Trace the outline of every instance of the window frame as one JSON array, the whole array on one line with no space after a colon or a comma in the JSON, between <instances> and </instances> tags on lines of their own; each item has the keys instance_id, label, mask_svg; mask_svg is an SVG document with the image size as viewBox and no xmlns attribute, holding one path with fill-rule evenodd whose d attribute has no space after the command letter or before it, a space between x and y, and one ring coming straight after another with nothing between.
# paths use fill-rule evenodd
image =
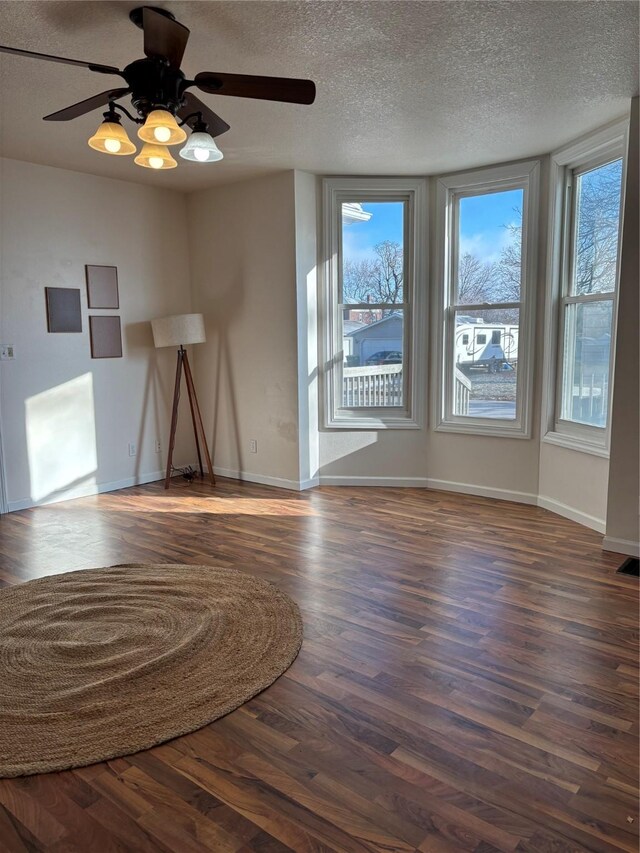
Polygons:
<instances>
[{"instance_id":1,"label":"window frame","mask_svg":"<svg viewBox=\"0 0 640 853\"><path fill-rule=\"evenodd\" d=\"M426 261L428 256L427 181L422 178L353 178L333 177L323 179L323 211L321 303L319 309L322 326L320 359L322 394L321 423L324 429L361 429L374 430L397 429L421 429L424 425L427 332L426 317ZM406 202L403 251L405 270L403 285L403 302L391 306L405 310L403 325L403 407L346 407L342 405L342 305L339 301L342 249L342 204L349 201L368 202ZM353 310L372 306L353 303Z\"/></svg>"},{"instance_id":2,"label":"window frame","mask_svg":"<svg viewBox=\"0 0 640 853\"><path fill-rule=\"evenodd\" d=\"M440 177L437 182L437 224L436 309L438 326L435 381L433 399L435 431L530 439L531 425L536 276L538 255L538 209L540 160L532 160ZM454 305L456 285L454 275L457 268L458 198L513 189L523 189L522 234L522 272L519 303L491 303L484 305ZM518 375L515 420L454 415L453 371L454 363L455 314L461 310L489 310L513 307L519 308Z\"/></svg>"},{"instance_id":3,"label":"window frame","mask_svg":"<svg viewBox=\"0 0 640 853\"><path fill-rule=\"evenodd\" d=\"M550 203L545 330L545 362L544 369L542 441L603 457L608 459L610 443L610 418L613 390L622 232L627 154L628 118L617 121L551 154L550 183ZM575 194L569 188L577 176L621 157L622 163L620 214L615 291L605 294L571 295L571 278L573 270L572 246L575 236ZM579 423L562 417L562 403L566 325L564 320L567 304L574 303L586 304L595 301L613 301L607 407L607 427Z\"/></svg>"}]
</instances>

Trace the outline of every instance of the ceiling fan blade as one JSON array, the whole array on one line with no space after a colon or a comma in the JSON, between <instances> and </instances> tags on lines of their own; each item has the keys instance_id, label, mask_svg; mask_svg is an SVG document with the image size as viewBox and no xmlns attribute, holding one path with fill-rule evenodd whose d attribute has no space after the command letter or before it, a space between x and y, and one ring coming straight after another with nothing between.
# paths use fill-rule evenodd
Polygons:
<instances>
[{"instance_id":1,"label":"ceiling fan blade","mask_svg":"<svg viewBox=\"0 0 640 853\"><path fill-rule=\"evenodd\" d=\"M201 113L203 121L207 124L209 133L214 137L221 135L230 129L230 126L194 95L190 93L185 93L185 105L178 110L177 115L184 120L193 113ZM186 122L188 126L192 127L198 120L196 115Z\"/></svg>"},{"instance_id":2,"label":"ceiling fan blade","mask_svg":"<svg viewBox=\"0 0 640 853\"><path fill-rule=\"evenodd\" d=\"M121 74L120 70L116 67L66 58L14 48L6 46L0 46L0 52L50 61L77 66L84 67L95 72L109 74Z\"/></svg>"},{"instance_id":3,"label":"ceiling fan blade","mask_svg":"<svg viewBox=\"0 0 640 853\"><path fill-rule=\"evenodd\" d=\"M147 57L159 57L167 59L173 68L179 69L190 33L189 29L171 18L149 7L144 6L143 10L144 52Z\"/></svg>"},{"instance_id":4,"label":"ceiling fan blade","mask_svg":"<svg viewBox=\"0 0 640 853\"><path fill-rule=\"evenodd\" d=\"M315 101L316 88L313 81L301 79L204 72L197 74L193 82L203 91L213 94L280 101L290 103L311 104Z\"/></svg>"},{"instance_id":5,"label":"ceiling fan blade","mask_svg":"<svg viewBox=\"0 0 640 853\"><path fill-rule=\"evenodd\" d=\"M129 92L130 88L121 88L108 90L58 111L43 117L47 121L67 121L76 118L89 112L101 106L106 105L111 101L119 99Z\"/></svg>"}]
</instances>

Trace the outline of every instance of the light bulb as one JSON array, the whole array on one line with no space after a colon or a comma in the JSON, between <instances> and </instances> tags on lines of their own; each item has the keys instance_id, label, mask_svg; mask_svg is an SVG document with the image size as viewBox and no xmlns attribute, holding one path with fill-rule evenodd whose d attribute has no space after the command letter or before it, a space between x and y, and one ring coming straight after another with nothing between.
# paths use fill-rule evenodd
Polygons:
<instances>
[{"instance_id":1,"label":"light bulb","mask_svg":"<svg viewBox=\"0 0 640 853\"><path fill-rule=\"evenodd\" d=\"M149 166L154 169L162 169L164 160L160 157L151 156L149 159Z\"/></svg>"},{"instance_id":2,"label":"light bulb","mask_svg":"<svg viewBox=\"0 0 640 853\"><path fill-rule=\"evenodd\" d=\"M107 138L104 142L104 146L106 150L110 153L116 153L120 151L122 144L119 140L111 138Z\"/></svg>"},{"instance_id":3,"label":"light bulb","mask_svg":"<svg viewBox=\"0 0 640 853\"><path fill-rule=\"evenodd\" d=\"M171 130L167 127L162 126L154 128L153 134L156 140L161 143L165 143L169 141L171 137Z\"/></svg>"},{"instance_id":4,"label":"light bulb","mask_svg":"<svg viewBox=\"0 0 640 853\"><path fill-rule=\"evenodd\" d=\"M201 147L195 147L193 150L194 157L200 162L204 162L208 159L209 155L209 150Z\"/></svg>"}]
</instances>

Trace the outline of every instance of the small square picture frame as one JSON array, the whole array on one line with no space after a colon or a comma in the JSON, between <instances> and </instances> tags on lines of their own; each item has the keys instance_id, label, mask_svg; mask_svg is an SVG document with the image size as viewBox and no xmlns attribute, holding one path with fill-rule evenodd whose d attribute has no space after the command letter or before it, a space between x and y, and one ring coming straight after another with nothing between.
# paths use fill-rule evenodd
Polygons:
<instances>
[{"instance_id":1,"label":"small square picture frame","mask_svg":"<svg viewBox=\"0 0 640 853\"><path fill-rule=\"evenodd\" d=\"M117 267L105 265L92 265L86 264L85 271L88 309L119 309L119 297Z\"/></svg>"},{"instance_id":2,"label":"small square picture frame","mask_svg":"<svg viewBox=\"0 0 640 853\"><path fill-rule=\"evenodd\" d=\"M108 358L119 358L123 356L120 316L114 315L89 315L89 323L91 350L91 357L95 359Z\"/></svg>"},{"instance_id":3,"label":"small square picture frame","mask_svg":"<svg viewBox=\"0 0 640 853\"><path fill-rule=\"evenodd\" d=\"M47 329L49 333L82 333L82 318L80 292L80 288L45 287L46 310L47 316Z\"/></svg>"}]
</instances>

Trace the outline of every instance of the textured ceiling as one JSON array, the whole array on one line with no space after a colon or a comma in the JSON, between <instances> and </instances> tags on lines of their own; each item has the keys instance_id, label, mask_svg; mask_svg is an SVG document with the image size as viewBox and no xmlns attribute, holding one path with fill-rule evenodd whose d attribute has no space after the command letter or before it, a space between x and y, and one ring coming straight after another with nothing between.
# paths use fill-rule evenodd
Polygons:
<instances>
[{"instance_id":1,"label":"textured ceiling","mask_svg":"<svg viewBox=\"0 0 640 853\"><path fill-rule=\"evenodd\" d=\"M85 143L101 119L100 111L67 123L42 123L41 116L100 91L117 80L74 67L0 54L0 151L4 156L107 176L189 190L281 169L299 168L319 173L352 174L414 174L443 172L542 153L623 114L638 86L638 3L511 0L507 2L368 2L243 2L159 2L192 30L182 69L191 77L201 70L314 78L319 94L311 107L201 95L233 128L218 141L226 156L222 163L206 165L181 162L177 169L159 174L136 166L131 158L110 157L91 151ZM0 2L0 29L3 44L123 67L142 54L142 34L127 18L132 2Z\"/></svg>"}]
</instances>

